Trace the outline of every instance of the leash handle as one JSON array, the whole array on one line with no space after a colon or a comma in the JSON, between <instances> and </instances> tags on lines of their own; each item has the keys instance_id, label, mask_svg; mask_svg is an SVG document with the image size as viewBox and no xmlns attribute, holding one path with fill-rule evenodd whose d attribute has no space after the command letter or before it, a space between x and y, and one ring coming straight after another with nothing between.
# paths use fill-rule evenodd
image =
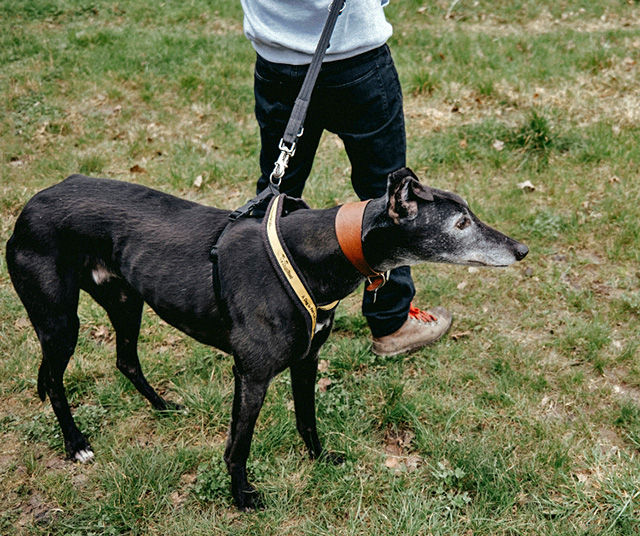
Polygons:
<instances>
[{"instance_id":1,"label":"leash handle","mask_svg":"<svg viewBox=\"0 0 640 536\"><path fill-rule=\"evenodd\" d=\"M284 176L290 158L295 154L297 141L302 135L304 131L303 127L310 101L311 95L315 86L326 52L330 45L330 40L338 17L345 7L346 0L333 0L329 6L329 15L324 25L322 33L303 83L295 102L283 136L279 145L281 151L270 177L270 183L279 188L281 181Z\"/></svg>"}]
</instances>

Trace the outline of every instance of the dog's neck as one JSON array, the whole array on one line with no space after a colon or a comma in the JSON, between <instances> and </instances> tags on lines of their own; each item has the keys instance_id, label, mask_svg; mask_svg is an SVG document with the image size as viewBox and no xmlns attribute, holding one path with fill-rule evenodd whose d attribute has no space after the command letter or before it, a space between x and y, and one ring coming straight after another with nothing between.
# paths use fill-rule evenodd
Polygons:
<instances>
[{"instance_id":1,"label":"dog's neck","mask_svg":"<svg viewBox=\"0 0 640 536\"><path fill-rule=\"evenodd\" d=\"M364 256L371 267L378 272L383 272L408 264L402 249L406 247L404 234L399 225L395 224L389 215L387 208L387 199L379 198L371 201L367 206L364 214L362 228L362 244Z\"/></svg>"},{"instance_id":2,"label":"dog's neck","mask_svg":"<svg viewBox=\"0 0 640 536\"><path fill-rule=\"evenodd\" d=\"M318 305L342 299L355 290L362 281L364 277L347 259L342 251L334 228L335 220L339 208L335 207L327 210L304 210L299 212L304 214L304 218L296 211L281 219L280 227L282 231L283 239L290 251L294 261L305 276Z\"/></svg>"},{"instance_id":3,"label":"dog's neck","mask_svg":"<svg viewBox=\"0 0 640 536\"><path fill-rule=\"evenodd\" d=\"M365 276L349 261L343 252L338 240L335 229L335 222L339 207L324 210L306 210L291 213L280 221L283 237L297 265L306 276L312 292L319 305L344 298L352 292L365 280ZM383 272L399 265L392 255L395 226L388 215L385 198L371 200L366 206L361 223L361 232L364 257L371 268L376 272Z\"/></svg>"}]
</instances>

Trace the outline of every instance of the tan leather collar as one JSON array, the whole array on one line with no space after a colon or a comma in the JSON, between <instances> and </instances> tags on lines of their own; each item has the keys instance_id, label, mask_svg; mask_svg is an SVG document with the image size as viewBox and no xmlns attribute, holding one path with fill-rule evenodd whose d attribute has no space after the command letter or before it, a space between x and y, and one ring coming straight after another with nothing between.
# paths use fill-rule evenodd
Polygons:
<instances>
[{"instance_id":1,"label":"tan leather collar","mask_svg":"<svg viewBox=\"0 0 640 536\"><path fill-rule=\"evenodd\" d=\"M362 225L364 212L369 200L359 202L346 204L340 207L335 220L335 229L339 244L344 254L354 267L362 274L367 277L369 283L366 290L374 290L385 284L387 280L387 273L381 273L376 271L371 268L364 257L362 245Z\"/></svg>"}]
</instances>

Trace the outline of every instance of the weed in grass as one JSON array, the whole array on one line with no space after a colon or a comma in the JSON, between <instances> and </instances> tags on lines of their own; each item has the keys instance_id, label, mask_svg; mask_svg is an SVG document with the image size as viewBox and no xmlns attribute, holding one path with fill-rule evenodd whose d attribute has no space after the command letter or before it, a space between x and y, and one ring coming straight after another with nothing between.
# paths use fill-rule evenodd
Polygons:
<instances>
[{"instance_id":1,"label":"weed in grass","mask_svg":"<svg viewBox=\"0 0 640 536\"><path fill-rule=\"evenodd\" d=\"M81 158L78 164L78 171L83 174L90 175L101 174L107 164L107 161L104 155L100 154L90 154Z\"/></svg>"},{"instance_id":2,"label":"weed in grass","mask_svg":"<svg viewBox=\"0 0 640 536\"><path fill-rule=\"evenodd\" d=\"M13 121L14 132L28 138L32 136L38 127L45 128L52 122L55 123L61 121L64 116L63 112L57 107L48 103L44 95L41 93L30 91L13 99L11 106L11 117Z\"/></svg>"},{"instance_id":3,"label":"weed in grass","mask_svg":"<svg viewBox=\"0 0 640 536\"><path fill-rule=\"evenodd\" d=\"M432 95L437 88L439 87L440 83L428 69L423 71L420 71L414 74L407 88L408 91L412 92L415 96L422 95Z\"/></svg>"},{"instance_id":4,"label":"weed in grass","mask_svg":"<svg viewBox=\"0 0 640 536\"><path fill-rule=\"evenodd\" d=\"M49 447L59 452L64 452L64 444L58 423L52 411L43 409L27 420L20 421L13 424L14 428L19 431L24 439L30 442L46 442ZM108 411L101 406L94 406L85 404L78 407L73 414L78 426L89 441L101 432L103 428L108 422Z\"/></svg>"},{"instance_id":5,"label":"weed in grass","mask_svg":"<svg viewBox=\"0 0 640 536\"><path fill-rule=\"evenodd\" d=\"M410 397L405 394L405 385L404 380L394 380L389 379L384 382L381 402L375 412L379 419L378 423L379 427L383 429L390 428L394 430L406 429L413 421L413 417L416 412L416 407L411 401Z\"/></svg>"},{"instance_id":6,"label":"weed in grass","mask_svg":"<svg viewBox=\"0 0 640 536\"><path fill-rule=\"evenodd\" d=\"M49 447L58 451L62 451L64 447L63 439L55 416L50 412L41 412L32 416L31 419L19 424L23 438L28 441L45 441Z\"/></svg>"},{"instance_id":7,"label":"weed in grass","mask_svg":"<svg viewBox=\"0 0 640 536\"><path fill-rule=\"evenodd\" d=\"M436 480L437 484L435 493L445 497L454 508L462 508L471 502L471 498L468 491L461 492L464 488L463 481L467 475L460 467L452 468L442 462L438 462L437 468L433 470L433 475Z\"/></svg>"},{"instance_id":8,"label":"weed in grass","mask_svg":"<svg viewBox=\"0 0 640 536\"><path fill-rule=\"evenodd\" d=\"M611 328L601 320L597 318L588 321L582 319L576 318L567 323L565 332L563 337L559 339L558 344L560 348L567 357L591 363L596 371L601 374L608 362L608 357L604 349L611 341Z\"/></svg>"},{"instance_id":9,"label":"weed in grass","mask_svg":"<svg viewBox=\"0 0 640 536\"><path fill-rule=\"evenodd\" d=\"M228 472L221 453L217 453L217 455L213 456L211 461L200 464L197 469L196 481L191 492L199 501L207 503L210 502L222 503L230 505L232 500L230 490Z\"/></svg>"}]
</instances>

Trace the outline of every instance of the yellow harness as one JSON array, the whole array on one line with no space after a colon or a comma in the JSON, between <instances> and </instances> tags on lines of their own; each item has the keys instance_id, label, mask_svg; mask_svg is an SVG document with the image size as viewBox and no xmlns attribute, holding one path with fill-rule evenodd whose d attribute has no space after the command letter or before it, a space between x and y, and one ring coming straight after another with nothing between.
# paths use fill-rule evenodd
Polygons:
<instances>
[{"instance_id":1,"label":"yellow harness","mask_svg":"<svg viewBox=\"0 0 640 536\"><path fill-rule=\"evenodd\" d=\"M281 205L283 196L279 194L271 204L266 227L268 241L276 260L286 279L302 305L309 315L311 319L311 340L314 336L317 319L317 309L329 311L338 306L339 300L329 304L320 306L316 305L311 295L295 270L281 243L277 230L276 224L278 216L281 211Z\"/></svg>"}]
</instances>

